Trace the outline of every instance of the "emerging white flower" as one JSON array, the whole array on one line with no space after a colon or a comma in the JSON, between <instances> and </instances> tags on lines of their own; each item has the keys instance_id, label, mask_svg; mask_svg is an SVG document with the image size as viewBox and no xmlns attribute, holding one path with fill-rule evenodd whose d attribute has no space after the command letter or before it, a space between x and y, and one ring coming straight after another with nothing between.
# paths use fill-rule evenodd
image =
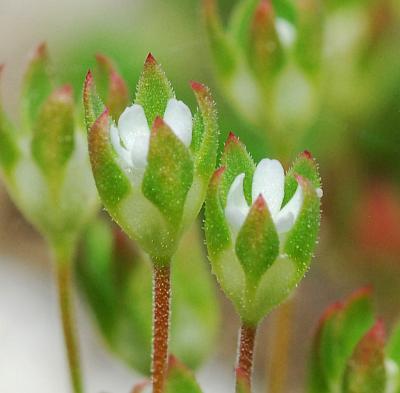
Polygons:
<instances>
[{"instance_id":1,"label":"emerging white flower","mask_svg":"<svg viewBox=\"0 0 400 393\"><path fill-rule=\"evenodd\" d=\"M284 197L284 187L285 177L284 170L280 162L276 160L267 159L263 159L257 166L253 176L252 187L252 203L254 203L258 196L261 194L266 202L273 221L279 234L287 232L291 229L295 222L301 209L303 201L302 187L298 186L293 196L282 209L282 204ZM234 236L236 236L245 220L250 209L244 196L243 185L245 174L243 173L235 178L229 190L227 198L227 204L225 210L225 215ZM318 188L317 193L320 197L323 191Z\"/></svg>"},{"instance_id":2,"label":"emerging white flower","mask_svg":"<svg viewBox=\"0 0 400 393\"><path fill-rule=\"evenodd\" d=\"M150 130L143 107L138 104L134 104L125 109L118 121L118 125L111 125L110 132L111 142L122 163L126 168L131 169L133 173L141 177L146 167L150 140ZM190 109L181 101L172 98L168 101L163 119L179 139L183 142L185 146L189 147L192 139L192 115Z\"/></svg>"}]
</instances>

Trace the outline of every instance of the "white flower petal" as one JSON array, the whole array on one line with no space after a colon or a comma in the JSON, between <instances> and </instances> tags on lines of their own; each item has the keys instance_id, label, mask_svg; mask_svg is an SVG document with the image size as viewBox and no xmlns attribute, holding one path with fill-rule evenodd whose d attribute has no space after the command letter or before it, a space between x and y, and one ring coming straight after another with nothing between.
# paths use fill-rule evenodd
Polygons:
<instances>
[{"instance_id":1,"label":"white flower petal","mask_svg":"<svg viewBox=\"0 0 400 393\"><path fill-rule=\"evenodd\" d=\"M131 150L133 146L137 141L139 139L150 134L150 130L148 124L143 107L137 104L134 104L129 107L127 107L121 115L118 122L118 127L120 134L120 136L127 150ZM144 151L145 155L147 156L147 151Z\"/></svg>"},{"instance_id":2,"label":"white flower petal","mask_svg":"<svg viewBox=\"0 0 400 393\"><path fill-rule=\"evenodd\" d=\"M110 128L110 137L111 143L115 151L119 157L120 157L124 164L128 166L128 167L132 166L132 163L131 156L128 150L125 149L121 144L121 142L118 129L115 125L112 124Z\"/></svg>"},{"instance_id":3,"label":"white flower petal","mask_svg":"<svg viewBox=\"0 0 400 393\"><path fill-rule=\"evenodd\" d=\"M228 193L227 198L227 204L225 210L225 215L228 222L231 230L235 238L245 220L250 208L249 207L245 198L243 188L243 181L245 176L244 172L236 177L231 186Z\"/></svg>"},{"instance_id":4,"label":"white flower petal","mask_svg":"<svg viewBox=\"0 0 400 393\"><path fill-rule=\"evenodd\" d=\"M139 172L143 173L145 168L147 165L147 158L150 142L150 131L149 133L137 134L135 136L133 145L131 149L130 148L131 157L133 168L139 170Z\"/></svg>"},{"instance_id":5,"label":"white flower petal","mask_svg":"<svg viewBox=\"0 0 400 393\"><path fill-rule=\"evenodd\" d=\"M259 162L254 173L252 185L252 201L254 202L259 195L262 194L268 206L271 216L275 216L279 211L281 207L284 195L284 170L280 162L276 160L264 159Z\"/></svg>"},{"instance_id":6,"label":"white flower petal","mask_svg":"<svg viewBox=\"0 0 400 393\"><path fill-rule=\"evenodd\" d=\"M164 115L164 119L165 123L169 126L178 138L188 147L190 146L192 138L192 115L190 110L187 105L180 101L173 98L168 101L166 109Z\"/></svg>"},{"instance_id":7,"label":"white flower petal","mask_svg":"<svg viewBox=\"0 0 400 393\"><path fill-rule=\"evenodd\" d=\"M294 224L298 216L302 206L303 200L303 194L302 187L298 186L294 195L276 216L274 220L278 233L282 233L286 232L290 230Z\"/></svg>"},{"instance_id":8,"label":"white flower petal","mask_svg":"<svg viewBox=\"0 0 400 393\"><path fill-rule=\"evenodd\" d=\"M288 47L292 45L296 38L296 31L293 25L284 19L280 18L276 18L276 29L279 37L283 44Z\"/></svg>"}]
</instances>

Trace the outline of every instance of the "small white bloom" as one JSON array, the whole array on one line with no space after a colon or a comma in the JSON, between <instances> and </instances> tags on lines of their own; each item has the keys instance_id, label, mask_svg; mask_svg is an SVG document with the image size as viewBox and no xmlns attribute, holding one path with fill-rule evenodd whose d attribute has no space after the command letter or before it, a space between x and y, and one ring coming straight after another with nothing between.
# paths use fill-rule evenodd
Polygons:
<instances>
[{"instance_id":1,"label":"small white bloom","mask_svg":"<svg viewBox=\"0 0 400 393\"><path fill-rule=\"evenodd\" d=\"M112 124L110 130L110 138L114 149L120 158L123 166L131 170L135 177L141 178L147 165L147 158L150 141L150 129L143 107L138 104L133 104L125 109L118 121L118 126ZM164 115L164 121L181 141L189 148L192 138L192 115L190 110L183 102L173 98L168 101Z\"/></svg>"},{"instance_id":2,"label":"small white bloom","mask_svg":"<svg viewBox=\"0 0 400 393\"><path fill-rule=\"evenodd\" d=\"M284 197L284 185L285 177L284 170L280 162L276 160L267 159L263 159L257 166L253 176L252 185L252 202L254 203L258 196L261 194L266 202L273 221L275 224L278 234L286 233L291 229L295 222L301 209L303 201L302 187L298 186L293 196L282 209L282 204ZM243 185L245 174L243 173L235 178L229 190L227 198L227 204L225 210L225 215L234 236L236 236L245 220L250 209L244 196ZM323 190L317 189L318 196L321 196Z\"/></svg>"}]
</instances>

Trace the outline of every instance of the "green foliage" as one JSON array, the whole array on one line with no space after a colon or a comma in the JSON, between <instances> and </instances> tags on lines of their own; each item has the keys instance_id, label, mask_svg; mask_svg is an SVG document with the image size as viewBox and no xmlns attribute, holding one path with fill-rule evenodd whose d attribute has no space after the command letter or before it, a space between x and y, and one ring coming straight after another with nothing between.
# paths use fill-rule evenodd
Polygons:
<instances>
[{"instance_id":1,"label":"green foliage","mask_svg":"<svg viewBox=\"0 0 400 393\"><path fill-rule=\"evenodd\" d=\"M372 328L368 331L357 345L351 357L348 362L344 377L343 389L343 393L385 393L386 385L386 376L384 350L385 340L385 335L383 322L378 320Z\"/></svg>"},{"instance_id":2,"label":"green foliage","mask_svg":"<svg viewBox=\"0 0 400 393\"><path fill-rule=\"evenodd\" d=\"M196 381L194 376L190 370L188 369L180 362L174 357L170 355L167 374L165 386L165 393L200 393L202 392L199 386Z\"/></svg>"},{"instance_id":3,"label":"green foliage","mask_svg":"<svg viewBox=\"0 0 400 393\"><path fill-rule=\"evenodd\" d=\"M319 323L318 328L313 340L309 367L308 386L307 391L311 393L332 393L340 391L342 387L344 375L348 362L360 340L372 326L374 320L372 307L371 292L369 289L362 289L352 295L344 302L334 304L326 310Z\"/></svg>"},{"instance_id":4,"label":"green foliage","mask_svg":"<svg viewBox=\"0 0 400 393\"><path fill-rule=\"evenodd\" d=\"M102 220L97 220L90 225L86 234L79 259L78 271L81 287L92 311L99 328L110 349L130 366L144 374L149 375L151 350L151 316L152 297L151 278L152 274L151 263L121 231ZM217 304L214 287L206 265L198 227L194 226L185 236L173 260L171 281L173 289L170 351L175 353L191 368L198 368L213 350L219 321Z\"/></svg>"}]
</instances>

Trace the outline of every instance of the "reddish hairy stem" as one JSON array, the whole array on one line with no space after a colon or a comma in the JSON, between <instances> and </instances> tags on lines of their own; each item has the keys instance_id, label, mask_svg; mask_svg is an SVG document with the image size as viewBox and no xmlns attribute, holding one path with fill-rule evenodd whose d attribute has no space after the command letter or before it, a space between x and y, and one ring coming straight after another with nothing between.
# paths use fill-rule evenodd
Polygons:
<instances>
[{"instance_id":1,"label":"reddish hairy stem","mask_svg":"<svg viewBox=\"0 0 400 393\"><path fill-rule=\"evenodd\" d=\"M253 359L255 343L256 333L257 328L253 326L248 326L243 323L241 327L240 334L239 355L237 365L237 369L239 369L243 378L247 383L247 385L251 387L251 383L253 363ZM238 387L238 380L237 385Z\"/></svg>"},{"instance_id":2,"label":"reddish hairy stem","mask_svg":"<svg viewBox=\"0 0 400 393\"><path fill-rule=\"evenodd\" d=\"M164 389L164 384L167 367L168 350L169 328L170 306L170 298L171 294L170 283L170 268L169 264L160 266L154 263L153 278L153 337L152 360L152 375L153 393L162 393Z\"/></svg>"}]
</instances>

